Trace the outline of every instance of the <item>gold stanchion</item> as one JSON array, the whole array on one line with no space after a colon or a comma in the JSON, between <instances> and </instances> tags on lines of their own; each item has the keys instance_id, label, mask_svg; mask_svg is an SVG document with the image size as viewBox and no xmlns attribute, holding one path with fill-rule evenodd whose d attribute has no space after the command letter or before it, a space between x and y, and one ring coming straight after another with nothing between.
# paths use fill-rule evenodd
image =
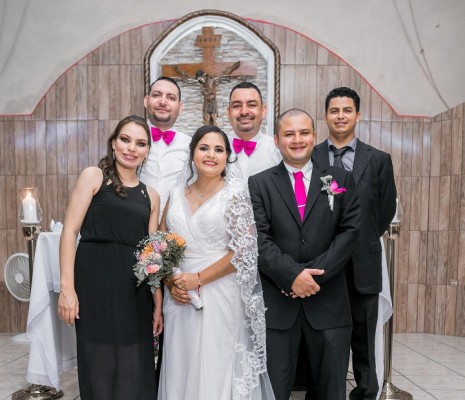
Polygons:
<instances>
[{"instance_id":1,"label":"gold stanchion","mask_svg":"<svg viewBox=\"0 0 465 400\"><path fill-rule=\"evenodd\" d=\"M382 392L380 396L380 400L412 400L413 398L411 394L398 388L391 382L392 368L392 353L393 331L393 315L392 315L385 325L384 332L384 382ZM398 219L397 217L400 206L398 202L398 211L396 212L396 216L388 229L387 249L388 263L388 269L390 284L390 288L392 300L392 307L394 312L394 273L395 251L395 241L398 237L400 232L400 214Z\"/></svg>"}]
</instances>

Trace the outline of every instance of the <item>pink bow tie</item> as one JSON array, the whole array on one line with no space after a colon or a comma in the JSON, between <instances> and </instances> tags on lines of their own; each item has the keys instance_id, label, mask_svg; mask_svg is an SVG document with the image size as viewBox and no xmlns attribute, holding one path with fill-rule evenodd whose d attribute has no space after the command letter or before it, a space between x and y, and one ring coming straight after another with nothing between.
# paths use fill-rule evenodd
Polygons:
<instances>
[{"instance_id":1,"label":"pink bow tie","mask_svg":"<svg viewBox=\"0 0 465 400\"><path fill-rule=\"evenodd\" d=\"M253 141L245 141L241 139L235 138L233 140L233 146L235 153L240 153L240 151L244 150L244 152L248 157L252 154L256 147L257 142Z\"/></svg>"},{"instance_id":2,"label":"pink bow tie","mask_svg":"<svg viewBox=\"0 0 465 400\"><path fill-rule=\"evenodd\" d=\"M151 131L152 139L153 141L158 142L161 138L168 146L172 141L176 133L172 130L168 130L164 132L159 129L159 128L155 127L151 127Z\"/></svg>"}]
</instances>

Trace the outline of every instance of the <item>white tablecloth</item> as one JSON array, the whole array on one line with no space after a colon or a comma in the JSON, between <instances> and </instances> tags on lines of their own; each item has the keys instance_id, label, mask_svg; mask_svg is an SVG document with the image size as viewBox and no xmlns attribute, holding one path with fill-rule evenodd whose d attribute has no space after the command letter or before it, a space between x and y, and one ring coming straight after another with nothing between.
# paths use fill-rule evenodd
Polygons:
<instances>
[{"instance_id":1,"label":"white tablecloth","mask_svg":"<svg viewBox=\"0 0 465 400\"><path fill-rule=\"evenodd\" d=\"M49 386L61 390L59 374L66 370L72 369L77 365L76 350L76 339L74 326L68 326L58 319L57 306L60 287L59 254L59 248L60 232L43 232L37 238L33 270L33 277L29 310L27 324L27 332L31 341L27 379L31 383Z\"/></svg>"}]
</instances>

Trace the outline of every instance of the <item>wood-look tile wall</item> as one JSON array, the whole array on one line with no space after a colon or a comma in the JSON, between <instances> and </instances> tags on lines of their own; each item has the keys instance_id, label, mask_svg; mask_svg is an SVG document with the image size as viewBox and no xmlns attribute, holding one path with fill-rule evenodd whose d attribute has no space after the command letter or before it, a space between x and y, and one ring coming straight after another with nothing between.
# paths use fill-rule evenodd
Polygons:
<instances>
[{"instance_id":1,"label":"wood-look tile wall","mask_svg":"<svg viewBox=\"0 0 465 400\"><path fill-rule=\"evenodd\" d=\"M331 88L344 85L352 87L360 94L362 117L356 132L360 139L391 154L400 198L404 211L401 235L396 244L395 301L395 330L399 332L424 332L465 336L465 162L464 104L431 119L399 118L387 104L363 79L358 73L334 55L310 40L282 27L256 22L252 23L276 44L281 54L281 111L294 107L305 109L315 118L319 142L326 138L327 130L324 118L324 98ZM132 113L143 115L143 58L146 50L170 23L164 22L145 26L123 34L105 43L68 70L55 82L30 117L0 117L0 264L2 268L9 255L19 251L26 251L26 243L21 233L17 215L18 189L27 185L39 187L45 229L51 218L63 221L69 194L81 170L88 165L95 165L103 154L107 137L121 118ZM15 301L0 281L0 331L24 331L28 304Z\"/></svg>"}]
</instances>

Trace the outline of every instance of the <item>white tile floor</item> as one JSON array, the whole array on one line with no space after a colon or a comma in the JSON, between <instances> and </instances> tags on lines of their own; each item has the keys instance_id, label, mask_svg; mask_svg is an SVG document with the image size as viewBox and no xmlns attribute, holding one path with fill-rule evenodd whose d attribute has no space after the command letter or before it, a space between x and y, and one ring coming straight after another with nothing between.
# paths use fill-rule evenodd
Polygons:
<instances>
[{"instance_id":1,"label":"white tile floor","mask_svg":"<svg viewBox=\"0 0 465 400\"><path fill-rule=\"evenodd\" d=\"M393 348L393 362L392 383L399 388L412 394L414 400L465 400L465 338L427 334L395 334ZM11 399L12 393L26 385L26 373L28 361L29 344L11 341L13 335L0 333L0 400ZM76 370L64 372L61 378L65 400L79 399ZM293 392L291 400L304 400L305 396L304 392ZM350 378L347 382L348 393L352 385Z\"/></svg>"}]
</instances>

